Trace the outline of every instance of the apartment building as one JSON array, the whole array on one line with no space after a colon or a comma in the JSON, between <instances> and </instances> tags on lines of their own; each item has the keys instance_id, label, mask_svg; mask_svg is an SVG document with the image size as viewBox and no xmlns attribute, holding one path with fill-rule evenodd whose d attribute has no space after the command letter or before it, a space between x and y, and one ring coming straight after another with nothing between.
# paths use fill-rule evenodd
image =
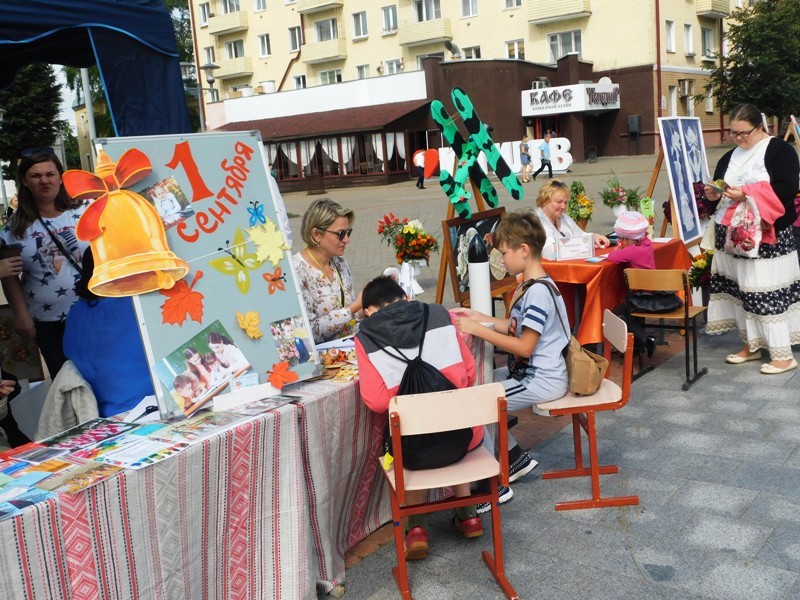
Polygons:
<instances>
[{"instance_id":1,"label":"apartment building","mask_svg":"<svg viewBox=\"0 0 800 600\"><path fill-rule=\"evenodd\" d=\"M526 130L536 138L551 130L571 140L573 158L579 162L591 156L657 151L657 116L700 116L708 144L721 142L725 124L712 98L696 105L693 96L704 91L715 54L722 52L726 19L744 0L376 0L190 0L198 67L205 89L201 95L208 128L259 129L286 189L311 176L324 176L331 186L388 181L407 176L414 149L442 144L427 109L434 98L448 103L451 87L460 86L470 94L483 119L494 127L495 141L518 140ZM595 93L599 82L618 90L612 105L571 107L558 100L570 85L570 95Z\"/></svg>"}]
</instances>

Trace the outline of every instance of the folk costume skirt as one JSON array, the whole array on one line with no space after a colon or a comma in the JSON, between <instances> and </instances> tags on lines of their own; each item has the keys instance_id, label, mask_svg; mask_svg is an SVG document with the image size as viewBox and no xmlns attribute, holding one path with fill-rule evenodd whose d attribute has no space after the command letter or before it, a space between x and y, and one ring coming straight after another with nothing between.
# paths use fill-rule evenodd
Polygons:
<instances>
[{"instance_id":1,"label":"folk costume skirt","mask_svg":"<svg viewBox=\"0 0 800 600\"><path fill-rule=\"evenodd\" d=\"M750 259L726 254L723 249L727 227L716 223L716 247L711 267L711 291L706 329L707 334L721 334L731 330L738 330L741 340L748 344L750 352L765 348L770 354L771 360L788 360L792 358L791 345L800 343L800 266L791 227L778 230L776 244L761 244L757 258Z\"/></svg>"}]
</instances>

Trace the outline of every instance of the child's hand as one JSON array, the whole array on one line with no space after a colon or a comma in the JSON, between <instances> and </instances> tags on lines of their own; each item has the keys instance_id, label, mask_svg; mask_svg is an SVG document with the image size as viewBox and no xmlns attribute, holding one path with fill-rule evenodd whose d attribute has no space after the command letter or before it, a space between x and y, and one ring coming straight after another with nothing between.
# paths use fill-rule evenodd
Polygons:
<instances>
[{"instance_id":1,"label":"child's hand","mask_svg":"<svg viewBox=\"0 0 800 600\"><path fill-rule=\"evenodd\" d=\"M473 309L469 308L457 307L459 308L450 309L450 312L454 314L459 318L464 318L472 320L478 320L485 319L488 317Z\"/></svg>"},{"instance_id":2,"label":"child's hand","mask_svg":"<svg viewBox=\"0 0 800 600\"><path fill-rule=\"evenodd\" d=\"M463 334L467 334L471 335L475 333L479 328L485 328L477 321L470 318L464 317L458 317L455 322L456 328ZM468 308L463 310L469 310Z\"/></svg>"},{"instance_id":3,"label":"child's hand","mask_svg":"<svg viewBox=\"0 0 800 600\"><path fill-rule=\"evenodd\" d=\"M12 380L0 380L0 396L6 396L10 395L13 391L15 387L15 382Z\"/></svg>"},{"instance_id":4,"label":"child's hand","mask_svg":"<svg viewBox=\"0 0 800 600\"><path fill-rule=\"evenodd\" d=\"M594 243L596 248L605 248L609 247L610 243L607 237L599 234L594 234Z\"/></svg>"}]
</instances>

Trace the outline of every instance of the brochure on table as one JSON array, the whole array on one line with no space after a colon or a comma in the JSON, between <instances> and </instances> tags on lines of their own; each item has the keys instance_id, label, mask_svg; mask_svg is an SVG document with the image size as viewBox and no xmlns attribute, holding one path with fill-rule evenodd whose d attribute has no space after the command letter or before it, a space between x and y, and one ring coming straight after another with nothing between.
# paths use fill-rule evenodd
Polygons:
<instances>
[{"instance_id":1,"label":"brochure on table","mask_svg":"<svg viewBox=\"0 0 800 600\"><path fill-rule=\"evenodd\" d=\"M150 176L129 188L153 204L163 221L170 250L190 265L190 273L172 288L133 297L162 417L186 415L211 406L210 401L224 400L227 406L277 394L284 383L309 378L320 371L309 323L292 268L291 251L284 238L269 185L266 158L258 131L98 139L97 145L114 160L133 147L146 155L153 167Z\"/></svg>"}]
</instances>

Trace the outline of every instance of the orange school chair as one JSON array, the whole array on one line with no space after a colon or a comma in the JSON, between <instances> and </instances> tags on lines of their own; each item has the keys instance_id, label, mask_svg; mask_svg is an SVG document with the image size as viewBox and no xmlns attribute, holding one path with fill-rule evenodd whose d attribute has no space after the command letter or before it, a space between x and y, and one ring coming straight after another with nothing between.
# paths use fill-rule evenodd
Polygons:
<instances>
[{"instance_id":1,"label":"orange school chair","mask_svg":"<svg viewBox=\"0 0 800 600\"><path fill-rule=\"evenodd\" d=\"M507 411L504 388L499 382L475 387L424 394L406 395L393 398L390 403L390 427L394 463L389 470L382 470L389 484L395 543L398 564L393 569L394 578L404 600L411 600L404 546L404 534L401 519L405 516L427 513L487 502L491 504L494 557L487 551L481 553L484 561L508 600L517 599L518 595L507 579L504 570L501 524L498 491L498 484L508 485ZM483 446L474 449L459 462L442 468L423 470L408 470L403 467L402 454L402 436L431 433L484 425L497 422L497 437L499 444L499 461ZM442 488L477 481L489 479L490 492L473 494L463 498L452 498L404 507L406 491Z\"/></svg>"},{"instance_id":2,"label":"orange school chair","mask_svg":"<svg viewBox=\"0 0 800 600\"><path fill-rule=\"evenodd\" d=\"M604 357L610 361L612 345L623 355L622 387L609 380L610 366L598 391L591 395L575 395L569 392L563 398L536 405L541 410L549 412L550 416L572 415L575 456L575 468L556 471L548 471L542 474L542 479L548 479L583 476L591 476L592 488L592 499L562 502L556 504L556 510L566 510L596 508L612 506L639 505L639 496L602 497L600 489L600 475L618 473L618 465L600 466L598 457L596 427L596 413L601 411L616 410L624 406L629 400L632 377L633 351L633 334L628 333L626 323L606 308L603 317ZM581 428L586 432L589 446L589 467L584 467L583 460L581 438Z\"/></svg>"},{"instance_id":3,"label":"orange school chair","mask_svg":"<svg viewBox=\"0 0 800 600\"><path fill-rule=\"evenodd\" d=\"M707 310L705 306L690 306L690 288L687 270L677 269L635 269L629 268L624 270L627 293L626 300L629 314L634 318L659 320L659 324L649 323L645 326L649 328L672 330L680 330L684 331L685 353L685 371L686 377L682 387L684 391L688 390L692 384L707 372L706 367L698 371L697 341L697 317ZM682 306L676 310L666 313L655 313L631 311L630 296L632 291L676 291L683 292L684 302ZM692 334L692 342L694 375L690 371L690 361L689 330ZM664 323L662 320L679 322L675 324Z\"/></svg>"}]
</instances>

